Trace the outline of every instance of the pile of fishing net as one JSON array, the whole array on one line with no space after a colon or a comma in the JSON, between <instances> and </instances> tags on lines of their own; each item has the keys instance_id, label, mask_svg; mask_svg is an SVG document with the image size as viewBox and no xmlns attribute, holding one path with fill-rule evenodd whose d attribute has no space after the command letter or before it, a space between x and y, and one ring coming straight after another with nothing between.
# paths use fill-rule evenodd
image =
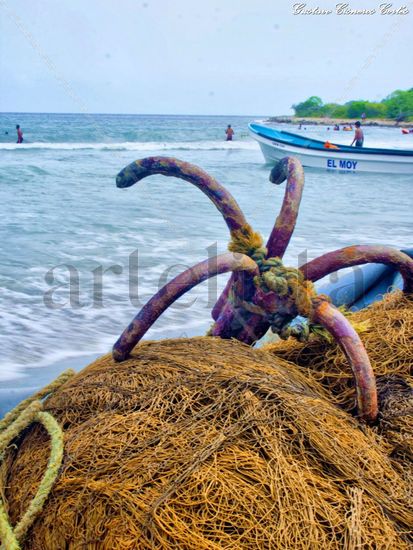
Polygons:
<instances>
[{"instance_id":1,"label":"pile of fishing net","mask_svg":"<svg viewBox=\"0 0 413 550\"><path fill-rule=\"evenodd\" d=\"M393 455L410 457L410 467L413 460L413 298L399 291L384 295L383 301L375 302L369 307L349 315L349 320L359 332L367 352L377 379L380 414L379 430L393 446ZM307 342L301 343L292 338L267 345L264 349L302 368L309 380L313 380L324 386L331 395L332 400L342 408L350 412L354 412L355 398L355 390L351 372L346 358L335 341L323 334L311 336Z\"/></svg>"},{"instance_id":2,"label":"pile of fishing net","mask_svg":"<svg viewBox=\"0 0 413 550\"><path fill-rule=\"evenodd\" d=\"M330 390L316 380L315 369L303 369L269 351L255 350L238 342L207 337L143 343L136 347L130 359L118 365L105 355L66 383L45 401L44 410L51 412L64 430L64 456L60 472L44 505L21 546L31 550L119 549L310 549L410 548L413 541L413 482L404 469L405 460L394 458L392 445L374 428L365 427L333 402ZM0 471L0 482L11 523L15 524L27 508L47 467L50 439L42 426L34 423L7 450ZM321 360L327 367L348 374L344 363L333 362L334 352L329 350ZM404 374L403 357L399 355L396 371ZM399 314L399 323L407 319Z\"/></svg>"}]
</instances>

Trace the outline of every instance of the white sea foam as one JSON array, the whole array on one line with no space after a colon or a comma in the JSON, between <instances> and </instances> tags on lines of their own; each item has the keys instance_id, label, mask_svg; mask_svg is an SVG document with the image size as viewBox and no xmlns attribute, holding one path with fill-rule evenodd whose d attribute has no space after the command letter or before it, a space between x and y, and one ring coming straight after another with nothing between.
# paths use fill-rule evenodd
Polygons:
<instances>
[{"instance_id":1,"label":"white sea foam","mask_svg":"<svg viewBox=\"0 0 413 550\"><path fill-rule=\"evenodd\" d=\"M225 252L228 234L224 223L216 210L198 190L187 184L161 177L143 181L137 188L119 191L114 185L113 176L132 159L153 154L170 154L195 163L219 179L233 194L251 224L266 237L270 231L283 199L285 186L273 186L267 181L269 171L256 143L248 140L225 142L216 139L222 129L222 121L192 125L172 123L151 133L152 119L138 125L146 134L125 134L125 118L106 121L112 131L92 144L90 135L80 119L63 129L60 119L49 117L35 121L37 143L0 143L0 175L2 179L0 209L2 238L0 248L0 343L2 350L0 365L0 381L25 374L30 382L36 383L37 372L32 367L46 368L69 359L80 366L89 361L91 356L106 352L141 307L165 281L209 256L217 242L217 253ZM338 174L306 169L306 186L296 230L285 257L287 265L297 266L307 251L308 259L349 244L378 242L395 247L411 247L411 179L408 175L391 177L391 193L388 176L378 174ZM205 333L211 323L210 312L213 302L225 285L228 276L223 275L194 289L157 320L145 338L175 337ZM408 148L412 138L389 129L366 128L366 145L399 145ZM73 266L79 279L79 301L70 302L69 270L65 265ZM352 133L317 130L320 138L352 140ZM48 292L55 309L45 304L44 295ZM103 270L100 283L95 270L100 266ZM45 143L51 134L59 143ZM113 143L103 142L110 135ZM50 270L54 277L45 277ZM62 129L60 137L54 132ZM73 291L77 290L75 277Z\"/></svg>"},{"instance_id":2,"label":"white sea foam","mask_svg":"<svg viewBox=\"0 0 413 550\"><path fill-rule=\"evenodd\" d=\"M219 141L170 142L152 141L154 142L128 142L105 143L69 142L51 143L53 142L36 142L19 144L15 143L0 143L0 150L20 150L39 149L62 150L75 150L128 151L156 151L183 150L181 151L200 150L204 151L211 150L257 150L258 144L253 141L235 141L231 142Z\"/></svg>"}]
</instances>

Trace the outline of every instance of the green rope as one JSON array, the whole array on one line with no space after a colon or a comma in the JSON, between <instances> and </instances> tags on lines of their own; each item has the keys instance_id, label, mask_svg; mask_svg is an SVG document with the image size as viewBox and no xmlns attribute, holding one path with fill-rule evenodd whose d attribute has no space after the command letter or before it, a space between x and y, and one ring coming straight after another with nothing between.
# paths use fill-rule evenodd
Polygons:
<instances>
[{"instance_id":1,"label":"green rope","mask_svg":"<svg viewBox=\"0 0 413 550\"><path fill-rule=\"evenodd\" d=\"M62 385L73 376L74 376L75 372L73 369L68 369L61 373L55 380L45 387L40 390L36 393L19 404L7 414L4 417L0 422L0 432L9 426L28 406L28 405L34 401L43 399L43 398L52 393Z\"/></svg>"},{"instance_id":2,"label":"green rope","mask_svg":"<svg viewBox=\"0 0 413 550\"><path fill-rule=\"evenodd\" d=\"M8 427L0 436L0 459L2 454L5 449L13 439L19 435L35 417L35 416L42 408L42 403L39 401L34 401L28 405L28 406Z\"/></svg>"},{"instance_id":3,"label":"green rope","mask_svg":"<svg viewBox=\"0 0 413 550\"><path fill-rule=\"evenodd\" d=\"M36 494L25 513L14 529L14 534L18 540L22 540L38 514L42 509L45 502L48 497L50 492L57 477L63 458L63 433L59 425L53 416L47 412L37 412L35 419L44 426L51 438L51 446L49 459L45 473L42 479Z\"/></svg>"},{"instance_id":4,"label":"green rope","mask_svg":"<svg viewBox=\"0 0 413 550\"><path fill-rule=\"evenodd\" d=\"M231 240L228 245L228 250L232 252L245 254L251 257L255 260L258 258L262 259L267 255L267 250L263 245L263 241L261 235L253 230L249 223L240 228L231 232Z\"/></svg>"},{"instance_id":5,"label":"green rope","mask_svg":"<svg viewBox=\"0 0 413 550\"><path fill-rule=\"evenodd\" d=\"M50 413L41 410L43 405L40 400L54 391L75 374L73 370L69 369L63 373L54 381L31 397L25 400L3 418L0 424L0 463L3 459L4 451L17 436L33 422L38 422L42 424L48 433L51 439L49 460L46 469L37 491L27 510L14 528L11 525L9 516L2 498L4 494L4 488L0 487L0 540L2 544L0 550L20 550L19 541L23 540L38 514L40 513L58 475L59 469L62 463L64 446L63 441L63 432L56 420Z\"/></svg>"},{"instance_id":6,"label":"green rope","mask_svg":"<svg viewBox=\"0 0 413 550\"><path fill-rule=\"evenodd\" d=\"M254 283L256 287L260 288L266 293L273 292L281 298L289 300L291 307L295 306L296 312L306 317L311 317L313 307L312 301L316 294L312 281L305 280L303 273L298 269L284 266L280 258L275 257L261 260L258 263L260 271L260 275L254 277ZM292 308L291 314L295 313Z\"/></svg>"},{"instance_id":7,"label":"green rope","mask_svg":"<svg viewBox=\"0 0 413 550\"><path fill-rule=\"evenodd\" d=\"M15 536L12 528L9 521L8 515L3 506L2 500L0 500L0 538L2 542L1 550L19 550L20 548L19 544Z\"/></svg>"},{"instance_id":8,"label":"green rope","mask_svg":"<svg viewBox=\"0 0 413 550\"><path fill-rule=\"evenodd\" d=\"M63 458L63 433L58 423L50 413L41 411L42 403L39 401L34 401L21 414L0 437L0 452L4 451L14 438L33 422L39 422L44 426L51 438L51 447L49 459L46 470L35 495L28 508L13 530L11 526L9 517L1 498L0 501L0 539L3 541L2 550L19 550L19 541L22 541L33 522L42 509L45 502L57 477Z\"/></svg>"},{"instance_id":9,"label":"green rope","mask_svg":"<svg viewBox=\"0 0 413 550\"><path fill-rule=\"evenodd\" d=\"M301 322L303 323L298 323L294 325L289 325L283 328L279 334L281 339L286 340L291 337L295 338L300 342L305 342L309 339L310 333L310 326L308 322Z\"/></svg>"}]
</instances>

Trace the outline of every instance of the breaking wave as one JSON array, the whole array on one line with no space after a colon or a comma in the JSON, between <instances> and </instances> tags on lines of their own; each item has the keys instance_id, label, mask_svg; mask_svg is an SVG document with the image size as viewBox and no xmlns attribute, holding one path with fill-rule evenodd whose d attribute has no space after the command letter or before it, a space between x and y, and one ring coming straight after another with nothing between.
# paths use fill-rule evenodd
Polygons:
<instances>
[{"instance_id":1,"label":"breaking wave","mask_svg":"<svg viewBox=\"0 0 413 550\"><path fill-rule=\"evenodd\" d=\"M16 150L39 149L62 150L75 150L128 151L141 151L194 150L257 150L258 144L253 141L225 142L219 141L172 142L168 142L154 141L152 142L124 142L112 143L62 142L58 143L44 142L36 142L19 144L13 143L0 143L0 150Z\"/></svg>"}]
</instances>

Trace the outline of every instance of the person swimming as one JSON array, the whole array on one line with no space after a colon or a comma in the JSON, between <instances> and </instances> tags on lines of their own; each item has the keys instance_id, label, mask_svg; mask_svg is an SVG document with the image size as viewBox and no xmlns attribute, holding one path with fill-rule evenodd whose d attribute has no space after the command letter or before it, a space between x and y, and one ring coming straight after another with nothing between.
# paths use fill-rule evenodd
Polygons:
<instances>
[{"instance_id":1,"label":"person swimming","mask_svg":"<svg viewBox=\"0 0 413 550\"><path fill-rule=\"evenodd\" d=\"M19 125L16 125L17 137L17 143L19 144L23 143L23 133Z\"/></svg>"},{"instance_id":2,"label":"person swimming","mask_svg":"<svg viewBox=\"0 0 413 550\"><path fill-rule=\"evenodd\" d=\"M358 120L355 124L356 130L355 128L355 133L351 146L355 143L356 148L357 147L363 147L364 140L364 136L363 132L361 128L361 124Z\"/></svg>"}]
</instances>

